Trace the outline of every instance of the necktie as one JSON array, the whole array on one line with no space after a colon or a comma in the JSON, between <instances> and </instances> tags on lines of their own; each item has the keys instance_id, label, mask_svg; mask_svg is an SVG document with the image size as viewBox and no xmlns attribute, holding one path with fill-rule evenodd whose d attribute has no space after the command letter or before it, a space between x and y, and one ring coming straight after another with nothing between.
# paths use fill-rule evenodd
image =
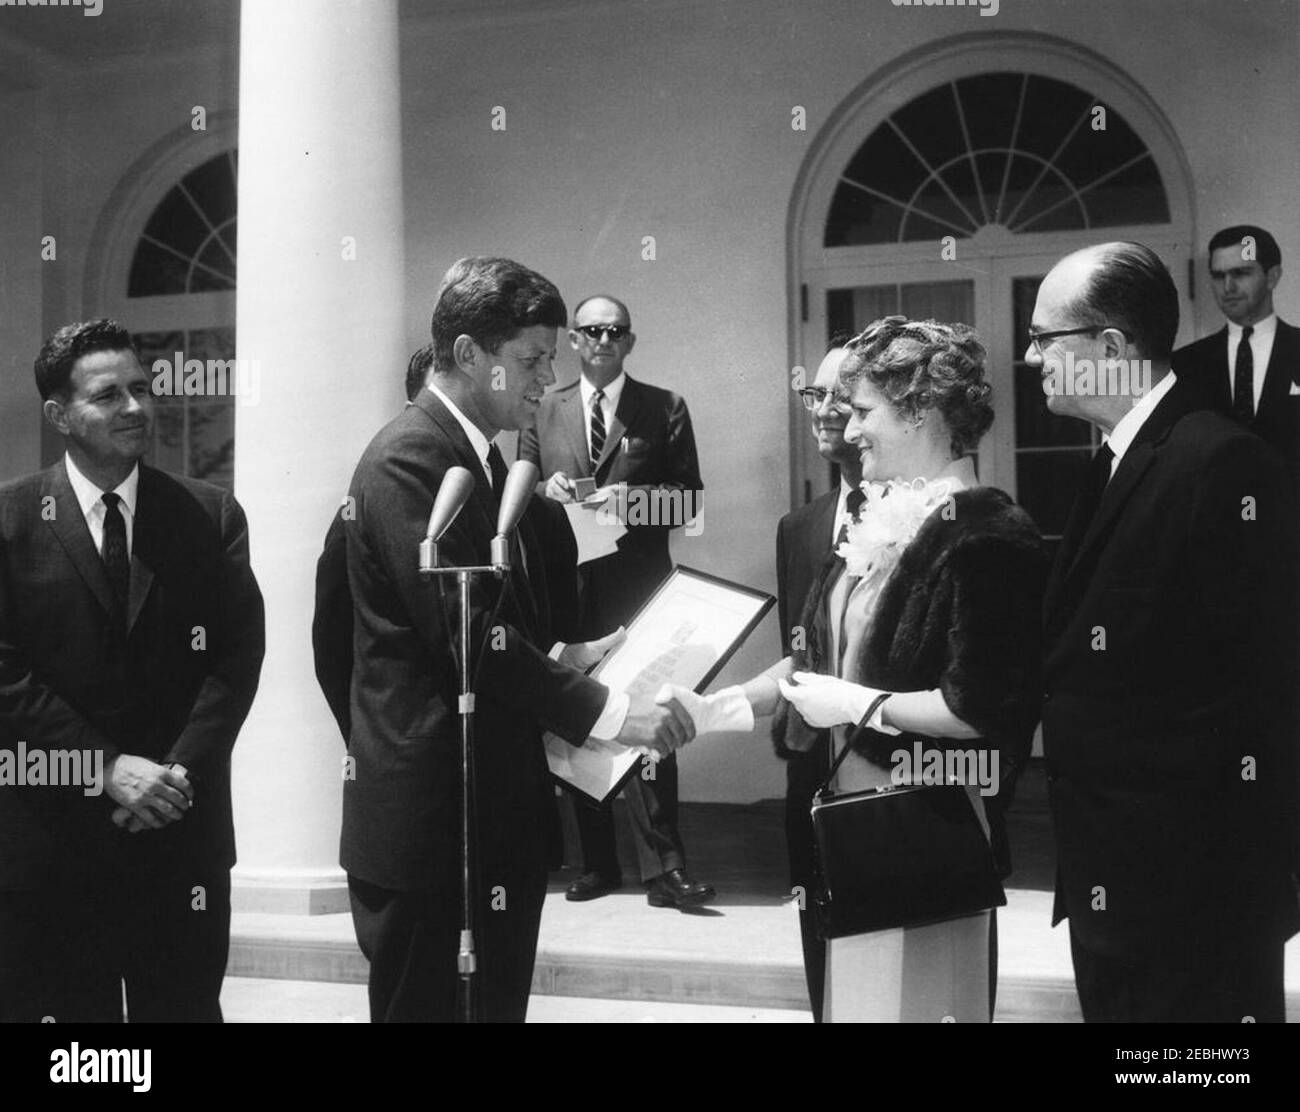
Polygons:
<instances>
[{"instance_id":1,"label":"necktie","mask_svg":"<svg viewBox=\"0 0 1300 1112\"><path fill-rule=\"evenodd\" d=\"M488 454L488 462L492 477L493 494L494 500L499 502L502 494L505 481L508 471L503 458L495 443L491 443Z\"/></svg>"},{"instance_id":2,"label":"necktie","mask_svg":"<svg viewBox=\"0 0 1300 1112\"><path fill-rule=\"evenodd\" d=\"M1248 423L1254 419L1253 352L1249 341L1253 333L1253 326L1247 326L1243 328L1235 359L1232 406L1232 416L1241 422Z\"/></svg>"},{"instance_id":3,"label":"necktie","mask_svg":"<svg viewBox=\"0 0 1300 1112\"><path fill-rule=\"evenodd\" d=\"M119 606L125 611L129 593L130 565L127 543L125 520L119 508L120 498L118 494L110 492L102 495L105 511L101 556Z\"/></svg>"},{"instance_id":4,"label":"necktie","mask_svg":"<svg viewBox=\"0 0 1300 1112\"><path fill-rule=\"evenodd\" d=\"M590 431L590 451L593 474L597 468L604 447L606 436L606 429L603 411L603 390L598 389L593 395Z\"/></svg>"},{"instance_id":5,"label":"necktie","mask_svg":"<svg viewBox=\"0 0 1300 1112\"><path fill-rule=\"evenodd\" d=\"M848 641L847 630L847 620L849 609L849 603L860 577L852 575L847 575L846 589L839 617L839 631L836 675L843 677L844 672L843 663ZM866 498L862 491L855 487L846 495L846 507L851 518L855 521ZM837 547L846 541L849 521L846 519L840 530L837 540Z\"/></svg>"},{"instance_id":6,"label":"necktie","mask_svg":"<svg viewBox=\"0 0 1300 1112\"><path fill-rule=\"evenodd\" d=\"M1061 543L1063 549L1072 554L1082 541L1101 504L1105 489L1110 479L1114 453L1107 443L1100 448L1089 465L1086 480L1076 500Z\"/></svg>"},{"instance_id":7,"label":"necktie","mask_svg":"<svg viewBox=\"0 0 1300 1112\"><path fill-rule=\"evenodd\" d=\"M865 494L858 488L852 488L846 496L846 508L851 519L856 520L862 505L866 499ZM846 518L839 531L836 538L836 547L846 542L849 519Z\"/></svg>"}]
</instances>

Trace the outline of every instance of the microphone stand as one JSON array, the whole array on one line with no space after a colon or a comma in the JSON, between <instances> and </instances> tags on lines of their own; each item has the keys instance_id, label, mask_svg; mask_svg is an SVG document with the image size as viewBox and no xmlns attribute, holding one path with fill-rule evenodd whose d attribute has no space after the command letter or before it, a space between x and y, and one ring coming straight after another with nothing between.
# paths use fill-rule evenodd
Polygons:
<instances>
[{"instance_id":1,"label":"microphone stand","mask_svg":"<svg viewBox=\"0 0 1300 1112\"><path fill-rule=\"evenodd\" d=\"M492 540L491 564L439 567L437 542L427 536L419 545L419 573L427 577L455 575L457 584L459 605L459 687L458 710L461 722L461 866L462 920L457 958L460 987L460 1012L463 1022L474 1023L476 1018L475 980L476 960L474 936L472 852L471 835L473 824L472 760L475 695L472 689L470 606L470 586L474 576L490 574L502 579L509 570L508 539L499 535Z\"/></svg>"}]
</instances>

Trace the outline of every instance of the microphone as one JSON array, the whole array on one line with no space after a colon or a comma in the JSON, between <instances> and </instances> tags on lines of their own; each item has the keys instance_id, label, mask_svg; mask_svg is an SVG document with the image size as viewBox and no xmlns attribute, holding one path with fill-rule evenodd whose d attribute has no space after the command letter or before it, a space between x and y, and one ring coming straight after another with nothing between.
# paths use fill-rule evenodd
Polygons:
<instances>
[{"instance_id":1,"label":"microphone","mask_svg":"<svg viewBox=\"0 0 1300 1112\"><path fill-rule=\"evenodd\" d=\"M437 543L453 522L469 498L474 487L474 477L466 467L454 466L447 470L438 491L428 522L426 536L419 544L419 568L421 572L432 572L437 566Z\"/></svg>"},{"instance_id":2,"label":"microphone","mask_svg":"<svg viewBox=\"0 0 1300 1112\"><path fill-rule=\"evenodd\" d=\"M509 569L509 535L516 528L539 479L539 470L535 464L524 460L517 460L509 469L501 497L497 523L497 534L491 543L491 564L500 573Z\"/></svg>"}]
</instances>

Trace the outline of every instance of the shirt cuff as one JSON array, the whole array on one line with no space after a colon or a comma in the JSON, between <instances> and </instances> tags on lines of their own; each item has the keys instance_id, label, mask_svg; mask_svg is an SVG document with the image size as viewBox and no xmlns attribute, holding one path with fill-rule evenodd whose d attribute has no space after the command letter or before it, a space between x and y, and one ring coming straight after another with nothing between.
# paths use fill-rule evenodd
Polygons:
<instances>
[{"instance_id":1,"label":"shirt cuff","mask_svg":"<svg viewBox=\"0 0 1300 1112\"><path fill-rule=\"evenodd\" d=\"M590 731L590 736L602 741L612 741L621 733L630 707L630 699L626 693L610 691L604 709Z\"/></svg>"},{"instance_id":2,"label":"shirt cuff","mask_svg":"<svg viewBox=\"0 0 1300 1112\"><path fill-rule=\"evenodd\" d=\"M562 641L556 641L548 654L550 659L558 662L563 651L568 645Z\"/></svg>"}]
</instances>

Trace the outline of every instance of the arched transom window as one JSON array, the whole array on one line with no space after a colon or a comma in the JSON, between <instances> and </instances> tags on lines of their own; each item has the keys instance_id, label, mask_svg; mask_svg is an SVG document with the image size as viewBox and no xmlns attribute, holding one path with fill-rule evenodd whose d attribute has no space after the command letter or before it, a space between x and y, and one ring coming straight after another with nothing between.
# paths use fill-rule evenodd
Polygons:
<instances>
[{"instance_id":1,"label":"arched transom window","mask_svg":"<svg viewBox=\"0 0 1300 1112\"><path fill-rule=\"evenodd\" d=\"M914 98L875 128L844 168L830 206L823 243L826 248L971 237L981 228L998 225L1015 234L1057 232L1169 222L1169 206L1159 170L1147 146L1117 111L1072 84L1037 74L998 72L957 78Z\"/></svg>"}]
</instances>

